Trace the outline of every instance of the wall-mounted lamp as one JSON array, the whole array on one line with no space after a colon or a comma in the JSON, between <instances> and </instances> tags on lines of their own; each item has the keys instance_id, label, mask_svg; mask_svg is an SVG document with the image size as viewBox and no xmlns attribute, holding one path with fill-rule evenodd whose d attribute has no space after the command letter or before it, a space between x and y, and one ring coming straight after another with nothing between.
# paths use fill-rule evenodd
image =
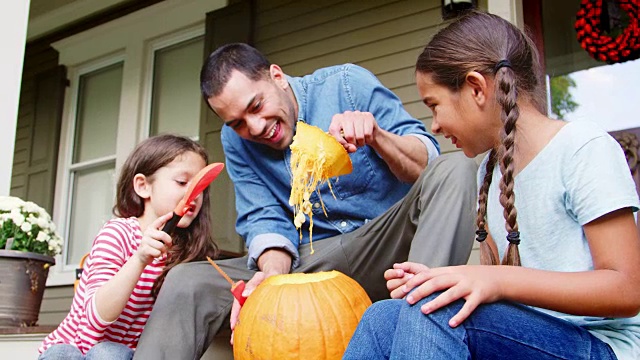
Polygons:
<instances>
[{"instance_id":1,"label":"wall-mounted lamp","mask_svg":"<svg viewBox=\"0 0 640 360\"><path fill-rule=\"evenodd\" d=\"M456 17L461 15L466 11L477 8L477 0L441 0L442 4L442 16L443 20L448 20Z\"/></svg>"}]
</instances>

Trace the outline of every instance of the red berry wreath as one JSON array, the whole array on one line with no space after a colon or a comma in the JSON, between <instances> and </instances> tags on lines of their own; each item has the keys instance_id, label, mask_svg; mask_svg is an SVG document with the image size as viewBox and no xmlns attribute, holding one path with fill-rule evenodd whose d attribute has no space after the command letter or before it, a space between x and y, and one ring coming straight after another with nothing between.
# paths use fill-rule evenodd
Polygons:
<instances>
[{"instance_id":1,"label":"red berry wreath","mask_svg":"<svg viewBox=\"0 0 640 360\"><path fill-rule=\"evenodd\" d=\"M626 12L628 16L628 26L623 29L622 33L614 37L610 36L603 31L601 23L603 0L582 0L580 8L576 15L576 21L574 26L577 32L577 39L583 49L585 49L594 59L610 63L617 63L640 58L640 21L639 16L640 0L617 0L620 9Z\"/></svg>"}]
</instances>

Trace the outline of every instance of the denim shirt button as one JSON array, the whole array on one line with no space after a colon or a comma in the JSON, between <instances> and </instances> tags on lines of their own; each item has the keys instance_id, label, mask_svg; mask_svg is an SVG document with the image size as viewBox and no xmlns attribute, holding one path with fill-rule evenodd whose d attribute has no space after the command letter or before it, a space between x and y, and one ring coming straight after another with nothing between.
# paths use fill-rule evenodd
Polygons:
<instances>
[{"instance_id":1,"label":"denim shirt button","mask_svg":"<svg viewBox=\"0 0 640 360\"><path fill-rule=\"evenodd\" d=\"M320 203L316 202L318 203L314 203L313 206L315 209L321 208L319 207L321 206Z\"/></svg>"},{"instance_id":2,"label":"denim shirt button","mask_svg":"<svg viewBox=\"0 0 640 360\"><path fill-rule=\"evenodd\" d=\"M344 228L344 227L348 226L347 225L346 221L342 221L340 224L340 226Z\"/></svg>"}]
</instances>

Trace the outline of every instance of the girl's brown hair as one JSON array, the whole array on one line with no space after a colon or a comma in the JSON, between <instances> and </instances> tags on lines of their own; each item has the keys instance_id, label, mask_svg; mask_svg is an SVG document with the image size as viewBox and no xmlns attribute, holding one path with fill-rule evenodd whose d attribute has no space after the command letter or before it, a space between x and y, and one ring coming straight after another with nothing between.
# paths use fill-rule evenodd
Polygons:
<instances>
[{"instance_id":1,"label":"girl's brown hair","mask_svg":"<svg viewBox=\"0 0 640 360\"><path fill-rule=\"evenodd\" d=\"M174 135L159 135L147 139L141 142L128 157L121 170L116 191L116 203L113 209L114 215L125 218L142 216L144 212L144 200L134 191L133 180L136 174L141 174L153 181L153 177L156 171L172 162L176 158L188 152L195 152L208 164L208 157L205 149L198 143L188 138ZM200 212L192 222L188 228L176 228L173 233L173 245L169 251L165 268L154 284L152 294L156 296L162 285L168 271L178 264L192 261L205 260L207 256L216 257L218 251L217 246L213 240L210 216L210 205L209 190L207 187L202 194L203 199Z\"/></svg>"},{"instance_id":2,"label":"girl's brown hair","mask_svg":"<svg viewBox=\"0 0 640 360\"><path fill-rule=\"evenodd\" d=\"M479 190L477 224L477 240L481 242L481 263L486 264L498 264L495 255L485 240L487 235L486 228L487 197L495 164L499 163L502 176L500 183L500 202L504 209L505 227L508 233L509 247L501 264L520 266L518 247L520 241L515 207L513 154L515 149L516 122L519 116L518 97L526 98L544 114L544 99L537 51L531 40L516 27L507 21L495 15L474 11L458 19L437 33L425 48L417 60L416 71L422 73L431 75L435 83L445 86L453 91L459 91L465 82L466 75L473 71L494 77L497 103L501 106L501 119L503 123L500 146L491 150L486 166L486 174Z\"/></svg>"}]
</instances>

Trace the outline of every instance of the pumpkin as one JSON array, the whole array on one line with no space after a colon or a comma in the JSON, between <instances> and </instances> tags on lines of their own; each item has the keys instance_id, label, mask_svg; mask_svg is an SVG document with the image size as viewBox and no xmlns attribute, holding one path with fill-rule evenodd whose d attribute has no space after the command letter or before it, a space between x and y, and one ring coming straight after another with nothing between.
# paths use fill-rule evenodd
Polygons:
<instances>
[{"instance_id":1,"label":"pumpkin","mask_svg":"<svg viewBox=\"0 0 640 360\"><path fill-rule=\"evenodd\" d=\"M309 234L311 245L311 253L313 253L312 241L313 215L310 196L320 184L327 182L329 178L351 173L352 169L351 159L342 145L332 136L326 133L319 128L302 122L298 122L296 133L290 146L292 154L291 159L292 185L289 202L294 208L294 224L300 231L300 239L302 239L301 225L306 221L305 215L309 217ZM320 202L324 211L324 205L320 197ZM329 187L331 191L331 183L329 182Z\"/></svg>"},{"instance_id":2,"label":"pumpkin","mask_svg":"<svg viewBox=\"0 0 640 360\"><path fill-rule=\"evenodd\" d=\"M234 359L297 359L311 360L316 359L340 359L353 334L362 315L371 302L363 288L353 279L336 270L327 272L278 275L267 278L247 299L239 314L239 320L234 331Z\"/></svg>"}]
</instances>

